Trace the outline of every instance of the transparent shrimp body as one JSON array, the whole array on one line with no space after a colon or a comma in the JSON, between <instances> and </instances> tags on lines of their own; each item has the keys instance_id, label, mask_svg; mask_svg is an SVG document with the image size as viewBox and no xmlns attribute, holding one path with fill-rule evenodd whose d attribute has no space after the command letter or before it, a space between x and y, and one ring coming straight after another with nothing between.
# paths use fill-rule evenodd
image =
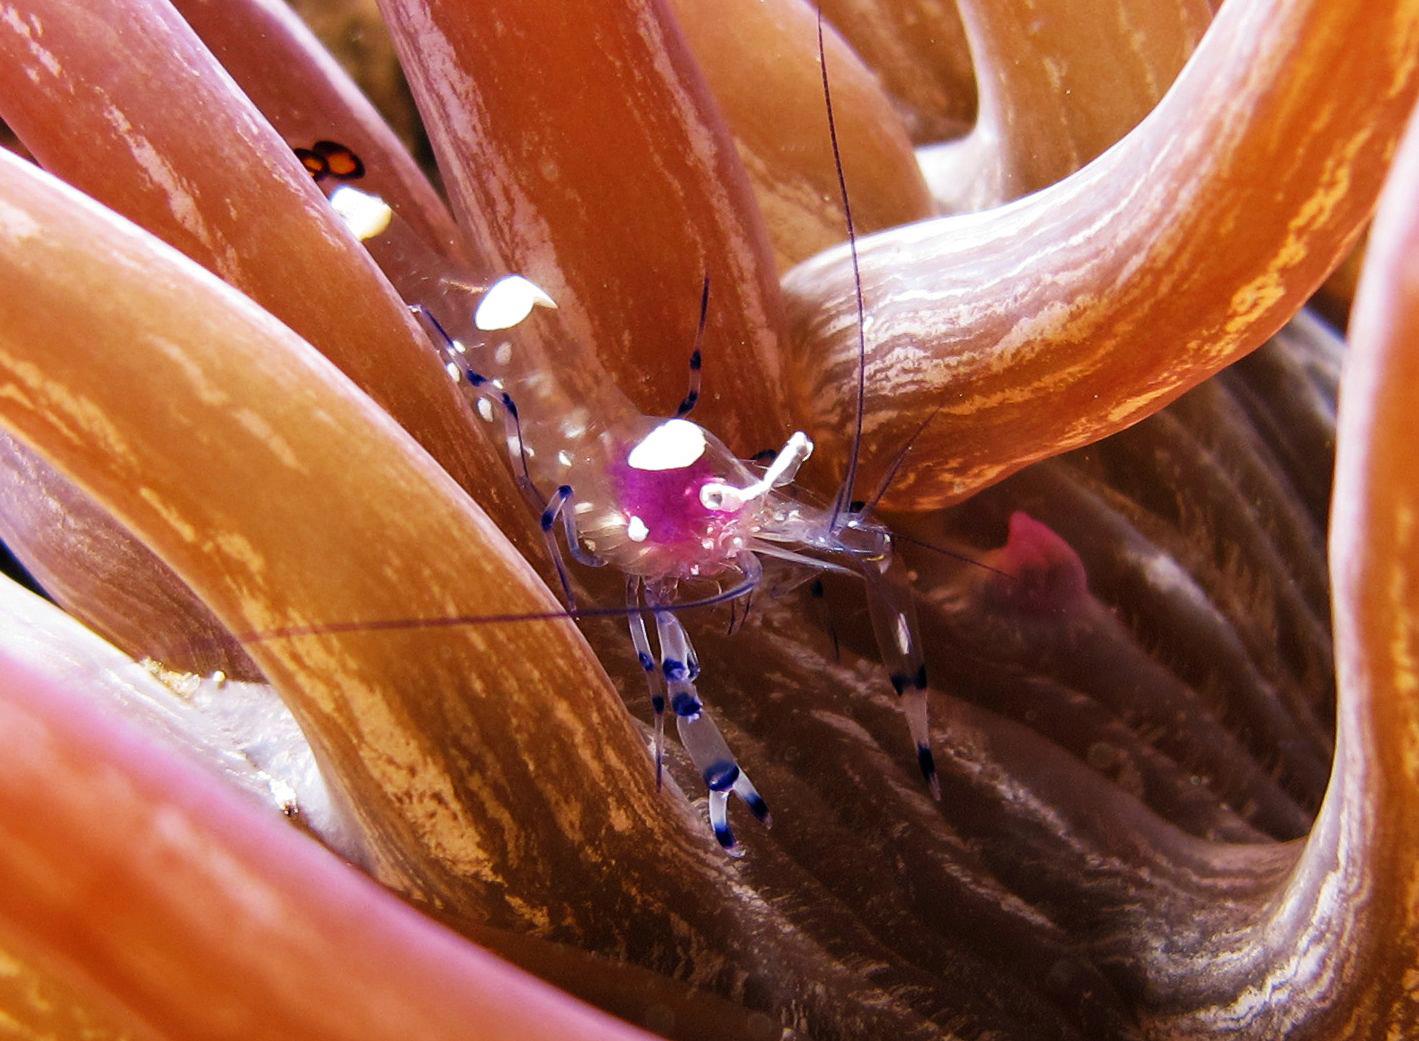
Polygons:
<instances>
[{"instance_id":1,"label":"transparent shrimp body","mask_svg":"<svg viewBox=\"0 0 1419 1041\"><path fill-rule=\"evenodd\" d=\"M865 579L874 631L908 718L920 766L935 795L939 790L927 732L926 673L911 592L886 529L854 514L842 515L835 524L832 514L790 493L792 480L813 449L807 436L797 431L766 467L753 468L738 459L711 433L687 419L640 417L604 437L581 471L589 478L576 493L575 534L585 547L626 574L632 634L647 681L656 718L655 757L660 776L664 710L673 713L681 740L709 788L711 817L717 839L729 850L735 847L726 812L729 793L739 794L756 817L767 820L767 808L704 709L695 685L700 666L681 623L672 610L678 585L685 580L734 577L732 589L752 590L761 576L760 556L778 558L811 569L854 572ZM643 606L652 610L662 651L657 662L639 614Z\"/></svg>"},{"instance_id":2,"label":"transparent shrimp body","mask_svg":"<svg viewBox=\"0 0 1419 1041\"><path fill-rule=\"evenodd\" d=\"M874 631L908 718L922 772L938 793L926 729L926 676L911 594L886 529L857 514L829 512L792 493L792 479L813 448L807 436L796 431L767 465L743 463L711 432L683 416L698 395L695 387L677 417L655 418L640 414L607 378L568 387L567 374L599 371L599 364L571 344L557 343L555 363L547 356L546 337L522 335L554 302L550 295L523 277L472 278L430 248L378 198L338 182L328 193L335 208L421 320L442 362L484 420L502 423L512 472L541 517L543 535L572 616L606 612L578 611L562 549L587 566L609 566L626 576L626 617L654 710L654 754L657 783L662 778L664 725L667 712L674 718L679 738L709 791L709 811L715 836L727 851L737 848L728 820L728 796L737 794L756 818L768 824L768 807L734 756L698 694L700 663L678 613L688 607L748 597L763 578L760 557L780 558L808 569L846 571L864 578ZM334 167L341 158L338 145L322 141L316 151ZM684 592L708 582L719 592L695 600Z\"/></svg>"},{"instance_id":3,"label":"transparent shrimp body","mask_svg":"<svg viewBox=\"0 0 1419 1041\"><path fill-rule=\"evenodd\" d=\"M797 433L765 473L755 473L710 432L687 418L655 418L639 416L608 431L579 462L590 479L578 488L577 529L590 547L622 571L653 581L711 577L739 566L744 552L754 550L757 535L770 520L774 489L789 482L812 448L806 437Z\"/></svg>"}]
</instances>

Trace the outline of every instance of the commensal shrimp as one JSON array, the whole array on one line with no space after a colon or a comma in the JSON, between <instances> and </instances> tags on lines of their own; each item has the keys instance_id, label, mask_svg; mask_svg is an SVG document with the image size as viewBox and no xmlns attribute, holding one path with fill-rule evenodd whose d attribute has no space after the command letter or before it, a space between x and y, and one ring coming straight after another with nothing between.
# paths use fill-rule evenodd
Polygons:
<instances>
[{"instance_id":1,"label":"commensal shrimp","mask_svg":"<svg viewBox=\"0 0 1419 1041\"><path fill-rule=\"evenodd\" d=\"M806 433L794 431L779 451L742 462L712 433L688 418L698 400L701 364L700 344L710 300L709 280L702 286L698 334L690 358L690 390L672 417L642 415L610 381L578 410L578 421L568 423L559 373L575 367L574 345L559 344L558 365L536 357L535 337L516 337L515 330L555 304L547 292L515 273L491 280L470 277L426 244L379 198L353 186L364 171L360 159L338 143L322 141L296 151L351 231L361 240L423 326L442 361L485 421L502 423L513 475L540 517L544 540L572 617L624 612L654 712L653 754L658 785L663 778L665 713L672 713L681 743L707 786L713 835L726 850L737 851L728 816L728 797L736 794L760 822L770 823L768 806L732 753L699 694L700 662L678 614L687 608L748 598L762 581L762 557L808 570L852 573L864 579L873 631L908 722L918 764L934 797L941 798L927 725L927 675L912 595L888 529L868 518L871 506L850 501L855 456L836 501L826 508L791 488L797 471L814 449ZM578 609L557 531L572 558L589 567L611 566L625 576L625 610ZM686 592L704 581L717 584L719 593L697 599ZM654 622L654 646L645 615Z\"/></svg>"}]
</instances>

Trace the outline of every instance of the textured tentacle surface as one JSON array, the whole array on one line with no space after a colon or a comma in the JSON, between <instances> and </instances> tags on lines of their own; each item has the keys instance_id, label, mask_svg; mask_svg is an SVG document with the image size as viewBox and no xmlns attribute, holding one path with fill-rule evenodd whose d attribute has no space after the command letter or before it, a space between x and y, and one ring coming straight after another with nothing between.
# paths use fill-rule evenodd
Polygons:
<instances>
[{"instance_id":1,"label":"textured tentacle surface","mask_svg":"<svg viewBox=\"0 0 1419 1041\"><path fill-rule=\"evenodd\" d=\"M1104 151L1148 114L1173 81L1209 23L1212 13L1206 0L1161 4L1148 0L1074 0L1018 5L964 0L960 9L981 89L979 113L969 136L920 149L920 162L939 204L948 212L979 210L1004 203L1055 183Z\"/></svg>"},{"instance_id":2,"label":"textured tentacle surface","mask_svg":"<svg viewBox=\"0 0 1419 1041\"><path fill-rule=\"evenodd\" d=\"M103 9L38 0L15 6L0 26L0 113L19 131L40 163L167 241L257 301L332 358L408 430L526 549L537 545L535 530L495 450L483 440L419 330L357 243L349 238L284 141L235 87L190 28L168 6L132 0ZM41 581L75 611L137 655L161 655L177 666L202 670L220 663L235 675L251 671L238 651L227 650L224 663L192 645L214 628L174 577L141 544L55 475L17 453L2 466L8 502L2 534L22 549ZM301 90L301 105L314 106L317 92L331 105L350 89L310 76L326 90ZM62 525L51 525L55 502L79 504ZM201 11L214 20L237 20L240 7ZM87 565L85 550L98 545L113 547ZM367 110L365 136L381 137ZM158 635L145 640L135 627L140 621ZM169 321L180 328L187 314L179 307ZM248 40L261 34L261 26L247 24ZM195 407L217 407L199 397Z\"/></svg>"},{"instance_id":3,"label":"textured tentacle surface","mask_svg":"<svg viewBox=\"0 0 1419 1041\"><path fill-rule=\"evenodd\" d=\"M598 657L645 720L645 679L617 615L584 624L596 657L566 621L447 626L449 616L556 609L509 543L532 518L520 510L501 534L464 492L499 501L456 468L464 442L415 441L316 351L353 341L389 376L417 341L378 277L327 234L323 208L265 130L248 140L279 175L263 189L206 176L203 133L241 115L193 49L190 99L102 81L130 129L86 122L73 82L148 55L155 80L177 73L110 24L46 67L32 44L59 56L72 6L18 0L0 32L31 63L5 79L0 105L35 105L29 130L73 176L155 229L192 185L189 224L246 243L216 258L306 277L318 253L344 293L251 275L242 287L289 327L147 237L5 155L0 163L0 421L66 513L67 488L89 497L196 598L173 612L235 633L308 625L304 636L256 641L250 655L293 707L340 811L359 855L394 891L475 941L667 1037L1052 1039L1385 1038L1412 1032L1414 807L1410 552L1415 156L1411 141L1374 235L1346 389L1333 546L1338 647L1331 653L1325 542L1340 348L1307 319L1160 413L1111 438L1025 468L955 509L896 515L928 650L932 733L944 798L933 803L903 748L902 723L856 584L827 582L832 633L802 603L757 596L749 620L686 612L718 728L776 812L774 829L740 828L744 859L728 864L705 833L701 774L673 742L658 792L646 728L629 724ZM888 334L869 383L889 399L866 445L878 467L957 385L908 458L896 505L925 508L1133 418L1266 336L1339 252L1373 194L1413 87L1415 5L1230 2L1175 95L1115 150L1036 199L870 245L869 330ZM205 725L198 698L171 707L146 671L115 685L117 653L1 596L23 623L0 632L0 1009L30 1030L136 1037L365 1037L486 1033L530 1037L635 1036L519 979L371 889L289 827L240 760L222 777L264 805L265 818L131 730L155 713L186 754L220 766L232 747L186 739ZM680 398L707 253L723 254L729 326L705 341L705 381L750 450L781 442L794 388L773 374L838 371L817 421L841 431L855 372L838 353L780 358L772 344L771 260L730 152L659 3L587 11L577 34L561 35L546 6L425 4L393 2L424 94L470 102L470 127L449 107L440 150L486 165L452 175L465 219L527 265L567 237L565 298L600 372L669 410ZM935 315L936 291L952 292L964 342L987 344L994 376L891 323ZM289 233L238 240L222 213L230 204L280 215ZM848 334L852 308L818 312L799 275L799 322ZM165 3L122 0L133 25L168 26ZM872 0L902 22L942 14L919 0ZM167 596L154 562L131 592L147 602ZM623 327L639 299L653 339L632 345ZM883 74L901 112L913 116L911 78ZM924 265L903 243L947 231ZM837 308L843 284L808 287ZM125 142L164 142L136 163Z\"/></svg>"},{"instance_id":4,"label":"textured tentacle surface","mask_svg":"<svg viewBox=\"0 0 1419 1041\"><path fill-rule=\"evenodd\" d=\"M1014 204L975 215L924 222L866 238L859 247L871 324L866 476L880 475L923 416L940 405L941 415L924 431L886 500L888 507L918 509L954 502L1033 461L1103 436L1135 421L1260 344L1290 316L1352 243L1377 196L1385 166L1415 97L1419 14L1407 0L1365 5L1253 0L1226 6L1168 95L1146 120L1109 152L1065 180ZM794 356L790 371L800 420L839 461L846 455L858 354L851 268L844 249L801 265L786 277Z\"/></svg>"}]
</instances>

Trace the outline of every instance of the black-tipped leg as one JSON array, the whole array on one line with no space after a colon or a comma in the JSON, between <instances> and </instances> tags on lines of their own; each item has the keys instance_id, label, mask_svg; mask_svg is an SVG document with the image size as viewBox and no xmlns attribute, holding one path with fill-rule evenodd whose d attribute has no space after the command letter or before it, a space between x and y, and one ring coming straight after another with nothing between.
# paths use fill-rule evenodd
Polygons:
<instances>
[{"instance_id":1,"label":"black-tipped leg","mask_svg":"<svg viewBox=\"0 0 1419 1041\"><path fill-rule=\"evenodd\" d=\"M733 856L742 856L728 822L727 810L729 794L737 790L737 783L743 775L737 764L730 757L714 760L701 771L709 791L709 809L712 828L716 839L723 848ZM707 724L707 719L700 717Z\"/></svg>"},{"instance_id":2,"label":"black-tipped leg","mask_svg":"<svg viewBox=\"0 0 1419 1041\"><path fill-rule=\"evenodd\" d=\"M541 527L547 549L560 581L568 609L575 613L576 604L568 572L557 541L554 528L559 515L563 514L573 492L571 486L563 485L553 494L541 516ZM569 541L575 541L576 535L574 528L570 528L568 534Z\"/></svg>"},{"instance_id":3,"label":"black-tipped leg","mask_svg":"<svg viewBox=\"0 0 1419 1041\"><path fill-rule=\"evenodd\" d=\"M690 414L696 406L700 398L702 359L701 351L697 350L691 355L690 366L690 387L685 397L677 408L676 416L682 418Z\"/></svg>"},{"instance_id":4,"label":"black-tipped leg","mask_svg":"<svg viewBox=\"0 0 1419 1041\"><path fill-rule=\"evenodd\" d=\"M693 682L699 671L697 658L682 624L672 612L659 609L654 611L661 654L661 672L682 745L700 773L709 791L710 820L717 842L733 856L741 855L728 820L728 802L731 794L739 796L757 819L767 825L770 821L767 805L739 765L716 724L705 710Z\"/></svg>"},{"instance_id":5,"label":"black-tipped leg","mask_svg":"<svg viewBox=\"0 0 1419 1041\"><path fill-rule=\"evenodd\" d=\"M942 800L942 791L930 742L927 714L928 706L928 683L926 665L921 663L911 680L912 689L904 695L910 729L916 742L918 764L933 798L938 802Z\"/></svg>"},{"instance_id":6,"label":"black-tipped leg","mask_svg":"<svg viewBox=\"0 0 1419 1041\"><path fill-rule=\"evenodd\" d=\"M709 795L710 818L714 836L723 849L732 856L743 856L743 851L739 848L727 818L728 791L711 791Z\"/></svg>"},{"instance_id":7,"label":"black-tipped leg","mask_svg":"<svg viewBox=\"0 0 1419 1041\"><path fill-rule=\"evenodd\" d=\"M903 684L899 690L903 707L916 750L918 765L934 799L940 802L942 798L941 787L930 742L927 715L927 691L925 670L923 666L911 680ZM894 676L894 685L898 679Z\"/></svg>"},{"instance_id":8,"label":"black-tipped leg","mask_svg":"<svg viewBox=\"0 0 1419 1041\"><path fill-rule=\"evenodd\" d=\"M921 772L929 787L934 799L940 801L942 797L940 782L937 773L933 753L928 745L917 745L917 758Z\"/></svg>"},{"instance_id":9,"label":"black-tipped leg","mask_svg":"<svg viewBox=\"0 0 1419 1041\"><path fill-rule=\"evenodd\" d=\"M756 818L767 825L771 823L767 805L739 766L718 728L695 696L680 691L672 696L671 705L676 714L677 728L682 744L701 773L709 792L709 805L711 822L717 841L734 855L739 855L728 821L728 798L732 793L742 798ZM678 684L671 683L672 691Z\"/></svg>"},{"instance_id":10,"label":"black-tipped leg","mask_svg":"<svg viewBox=\"0 0 1419 1041\"><path fill-rule=\"evenodd\" d=\"M767 804L747 776L741 771L736 779L732 790L746 805L755 818L766 827L772 827L772 818Z\"/></svg>"},{"instance_id":11,"label":"black-tipped leg","mask_svg":"<svg viewBox=\"0 0 1419 1041\"><path fill-rule=\"evenodd\" d=\"M899 559L890 559L886 567L876 564L864 568L869 610L878 644L908 724L920 768L934 799L941 800L941 788L930 746L928 719L928 678L912 595Z\"/></svg>"},{"instance_id":12,"label":"black-tipped leg","mask_svg":"<svg viewBox=\"0 0 1419 1041\"><path fill-rule=\"evenodd\" d=\"M426 331L440 352L450 372L460 376L459 383L475 402L485 402L485 406L504 413L507 450L518 483L535 507L540 508L547 497L541 494L532 480L526 447L523 438L519 411L514 400L493 381L469 367L458 344L433 312L422 305L415 304L408 308L422 322ZM489 412L484 415L490 419L494 412Z\"/></svg>"},{"instance_id":13,"label":"black-tipped leg","mask_svg":"<svg viewBox=\"0 0 1419 1041\"><path fill-rule=\"evenodd\" d=\"M676 417L683 417L689 414L696 406L700 398L701 387L702 349L703 338L707 322L709 299L709 278L707 274L703 281L700 311L694 345L689 364L690 374L689 387L685 397L677 408Z\"/></svg>"},{"instance_id":14,"label":"black-tipped leg","mask_svg":"<svg viewBox=\"0 0 1419 1041\"><path fill-rule=\"evenodd\" d=\"M660 671L652 655L650 642L642 612L641 589L641 579L635 576L628 576L627 583L628 620L632 639L642 668L646 677L649 695L654 714L653 749L657 791L663 787L664 741L666 697L661 687L659 676Z\"/></svg>"}]
</instances>

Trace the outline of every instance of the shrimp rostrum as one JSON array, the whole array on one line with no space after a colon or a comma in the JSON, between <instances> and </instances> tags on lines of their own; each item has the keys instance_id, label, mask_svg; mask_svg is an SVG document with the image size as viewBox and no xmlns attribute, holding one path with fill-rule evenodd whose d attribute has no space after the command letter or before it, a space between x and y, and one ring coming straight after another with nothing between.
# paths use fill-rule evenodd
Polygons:
<instances>
[{"instance_id":1,"label":"shrimp rostrum","mask_svg":"<svg viewBox=\"0 0 1419 1041\"><path fill-rule=\"evenodd\" d=\"M644 416L607 379L591 400L571 409L558 380L569 365L537 364L518 332L555 304L547 293L518 274L490 280L470 277L424 243L383 201L349 183L363 167L330 141L299 151L351 231L360 238L420 320L449 375L459 383L477 413L505 438L513 475L540 517L543 537L572 617L624 612L636 656L645 675L654 716L653 754L658 783L663 775L665 714L672 715L680 741L708 789L711 824L718 842L729 851L737 847L728 819L729 797L736 794L759 821L770 822L767 804L733 754L700 695L701 663L679 614L688 608L747 599L763 581L765 558L805 570L848 572L864 580L873 631L906 716L920 769L936 798L940 795L927 729L927 675L911 592L888 530L849 500L851 475L832 505L821 505L792 485L814 445L803 431L792 432L781 448L750 463L737 458L714 434L688 417L699 396L700 348L709 300L708 281L701 288L699 335L690 356L690 390L674 416ZM578 608L565 554L584 566L613 568L625 576L625 609Z\"/></svg>"}]
</instances>

